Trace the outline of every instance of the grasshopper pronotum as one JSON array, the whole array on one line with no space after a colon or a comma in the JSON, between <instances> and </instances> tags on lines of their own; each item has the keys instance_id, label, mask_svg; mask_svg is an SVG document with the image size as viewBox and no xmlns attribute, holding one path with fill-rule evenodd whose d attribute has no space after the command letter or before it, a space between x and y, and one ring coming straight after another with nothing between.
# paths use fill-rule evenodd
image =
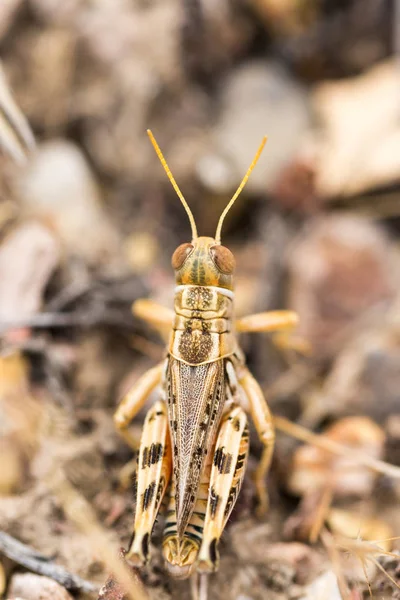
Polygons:
<instances>
[{"instance_id":1,"label":"grasshopper pronotum","mask_svg":"<svg viewBox=\"0 0 400 600\"><path fill-rule=\"evenodd\" d=\"M169 496L163 542L163 552L168 572L176 578L185 578L196 572L201 573L216 571L218 564L218 542L237 498L244 474L249 448L247 412L251 416L264 449L255 477L261 510L266 510L268 503L266 480L274 445L274 430L269 409L259 385L247 369L235 332L280 330L293 327L297 322L297 316L291 311L273 311L233 320L233 278L235 259L230 250L221 244L221 231L224 218L243 188L261 153L266 142L264 138L243 180L219 219L215 237L199 237L193 215L174 179L153 135L149 130L148 135L167 174L188 215L192 231L192 241L179 246L171 258L176 277L175 306L174 312L148 300L139 300L133 306L134 313L159 329L171 328L171 336L165 360L144 374L122 400L115 414L115 425L131 447L136 447L128 431L129 425L152 391L160 385L160 398L149 410L143 427L138 460L136 510L133 535L126 557L138 567L148 562L150 535L164 496L169 489Z\"/></svg>"}]
</instances>

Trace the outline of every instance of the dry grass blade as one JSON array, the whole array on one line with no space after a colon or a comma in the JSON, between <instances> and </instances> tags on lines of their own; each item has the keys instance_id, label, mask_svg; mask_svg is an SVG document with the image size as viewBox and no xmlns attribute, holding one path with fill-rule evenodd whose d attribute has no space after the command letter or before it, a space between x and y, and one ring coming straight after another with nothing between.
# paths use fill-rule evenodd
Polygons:
<instances>
[{"instance_id":1,"label":"dry grass blade","mask_svg":"<svg viewBox=\"0 0 400 600\"><path fill-rule=\"evenodd\" d=\"M336 576L341 595L345 600L350 599L350 591L345 579L341 566L340 557L339 551L333 540L333 536L332 536L325 527L320 533L320 537L326 549L331 560L333 570Z\"/></svg>"},{"instance_id":2,"label":"dry grass blade","mask_svg":"<svg viewBox=\"0 0 400 600\"><path fill-rule=\"evenodd\" d=\"M377 568L383 572L386 577L400 590L400 586L386 570L379 562L376 558L372 556L370 559ZM393 554L389 553L383 553L386 555L393 556ZM398 559L400 559L400 557L396 555Z\"/></svg>"},{"instance_id":3,"label":"dry grass blade","mask_svg":"<svg viewBox=\"0 0 400 600\"><path fill-rule=\"evenodd\" d=\"M16 162L21 163L25 162L26 156L26 152L32 150L35 145L34 138L28 123L16 104L10 92L2 67L0 65L0 144L4 149Z\"/></svg>"},{"instance_id":4,"label":"dry grass blade","mask_svg":"<svg viewBox=\"0 0 400 600\"><path fill-rule=\"evenodd\" d=\"M332 502L333 494L331 486L327 486L324 491L320 502L319 503L315 512L314 521L310 531L309 538L310 543L312 544L316 543L319 537L326 518L327 513Z\"/></svg>"},{"instance_id":5,"label":"dry grass blade","mask_svg":"<svg viewBox=\"0 0 400 600\"><path fill-rule=\"evenodd\" d=\"M273 418L276 429L295 438L323 449L338 455L344 456L349 460L354 460L355 464L363 465L379 473L398 479L400 478L400 467L388 463L353 450L330 439L323 435L316 434L301 426L292 422L284 417L277 416Z\"/></svg>"},{"instance_id":6,"label":"dry grass blade","mask_svg":"<svg viewBox=\"0 0 400 600\"><path fill-rule=\"evenodd\" d=\"M44 555L34 550L30 547L20 542L4 532L0 532L0 550L3 555L6 556L14 562L37 574L49 577L57 582L70 591L92 593L96 591L96 587L91 583L67 571L62 567L54 563ZM0 595L2 586L1 564L0 567Z\"/></svg>"},{"instance_id":7,"label":"dry grass blade","mask_svg":"<svg viewBox=\"0 0 400 600\"><path fill-rule=\"evenodd\" d=\"M112 544L99 524L95 515L90 505L67 480L64 475L57 472L55 472L49 477L48 482L60 501L67 516L87 535L88 541L95 552L100 554L102 559L126 592L126 597L130 600L149 600L148 595L137 578L134 578L132 571L127 566L119 557L119 552Z\"/></svg>"},{"instance_id":8,"label":"dry grass blade","mask_svg":"<svg viewBox=\"0 0 400 600\"><path fill-rule=\"evenodd\" d=\"M376 556L388 556L400 560L400 556L399 555L381 548L377 543L384 543L394 538L390 538L379 541L367 541L360 538L354 539L348 538L341 536L334 536L333 539L337 548L340 548L356 557L360 561L365 576L371 598L373 598L371 585L368 576L366 567L368 562L373 563L391 582L394 586L400 589L400 586L379 562L376 558Z\"/></svg>"},{"instance_id":9,"label":"dry grass blade","mask_svg":"<svg viewBox=\"0 0 400 600\"><path fill-rule=\"evenodd\" d=\"M208 600L208 574L201 574L195 573L190 579L192 600Z\"/></svg>"},{"instance_id":10,"label":"dry grass blade","mask_svg":"<svg viewBox=\"0 0 400 600\"><path fill-rule=\"evenodd\" d=\"M360 560L364 574L367 584L370 597L373 599L373 597L371 585L368 575L367 571L366 564L365 560L360 559Z\"/></svg>"}]
</instances>

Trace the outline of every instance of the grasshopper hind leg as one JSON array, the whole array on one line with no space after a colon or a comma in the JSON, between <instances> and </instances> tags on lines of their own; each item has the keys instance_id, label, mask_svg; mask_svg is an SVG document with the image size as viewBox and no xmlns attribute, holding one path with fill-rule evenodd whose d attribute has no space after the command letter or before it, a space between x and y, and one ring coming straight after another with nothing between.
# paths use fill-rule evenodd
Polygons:
<instances>
[{"instance_id":1,"label":"grasshopper hind leg","mask_svg":"<svg viewBox=\"0 0 400 600\"><path fill-rule=\"evenodd\" d=\"M223 418L218 435L214 453L210 479L206 516L204 524L202 544L199 552L197 568L202 573L217 571L219 558L218 551L218 543L235 503L240 490L244 475L249 448L249 437L247 416L242 408L235 405Z\"/></svg>"},{"instance_id":2,"label":"grasshopper hind leg","mask_svg":"<svg viewBox=\"0 0 400 600\"><path fill-rule=\"evenodd\" d=\"M168 509L163 542L163 553L170 575L181 580L195 574L196 569L200 574L217 570L218 563L218 543L238 496L245 471L249 447L249 440L247 418L242 408L236 405L222 418L215 446L208 454L201 478L194 509L183 536L180 538L177 531L176 514L175 487L173 482Z\"/></svg>"},{"instance_id":3,"label":"grasshopper hind leg","mask_svg":"<svg viewBox=\"0 0 400 600\"><path fill-rule=\"evenodd\" d=\"M135 566L142 566L147 562L149 554L149 544L152 531L160 506L171 476L172 461L169 437L167 409L164 401L157 401L147 414L142 433L138 460L137 477L136 508L133 534L126 556Z\"/></svg>"}]
</instances>

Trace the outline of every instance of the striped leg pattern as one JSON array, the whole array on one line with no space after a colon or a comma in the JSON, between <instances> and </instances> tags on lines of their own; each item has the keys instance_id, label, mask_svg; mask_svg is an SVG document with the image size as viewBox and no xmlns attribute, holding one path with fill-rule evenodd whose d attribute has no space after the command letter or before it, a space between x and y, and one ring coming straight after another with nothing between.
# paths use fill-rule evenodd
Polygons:
<instances>
[{"instance_id":1,"label":"striped leg pattern","mask_svg":"<svg viewBox=\"0 0 400 600\"><path fill-rule=\"evenodd\" d=\"M149 543L154 523L171 476L172 466L172 459L169 435L167 409L166 404L161 400L156 402L147 414L142 433L138 460L136 506L134 529L130 545L126 557L136 566L142 566L147 562L149 555Z\"/></svg>"},{"instance_id":2,"label":"striped leg pattern","mask_svg":"<svg viewBox=\"0 0 400 600\"><path fill-rule=\"evenodd\" d=\"M249 448L249 437L247 416L242 408L235 405L227 413L222 420L217 439L211 472L207 508L203 532L203 538L198 559L198 572L212 572L218 568L218 543L238 496L244 475Z\"/></svg>"}]
</instances>

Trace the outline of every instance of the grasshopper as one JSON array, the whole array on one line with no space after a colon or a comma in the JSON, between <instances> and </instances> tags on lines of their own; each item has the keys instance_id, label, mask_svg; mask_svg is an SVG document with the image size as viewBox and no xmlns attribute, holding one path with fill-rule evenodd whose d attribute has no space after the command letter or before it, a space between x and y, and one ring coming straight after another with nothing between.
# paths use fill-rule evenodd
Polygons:
<instances>
[{"instance_id":1,"label":"grasshopper","mask_svg":"<svg viewBox=\"0 0 400 600\"><path fill-rule=\"evenodd\" d=\"M142 432L138 458L136 504L133 534L126 556L138 568L149 561L149 544L154 524L164 497L168 501L162 548L167 570L175 578L184 579L193 574L214 572L219 566L218 543L238 496L244 475L249 449L248 413L252 419L263 446L263 452L255 474L260 513L268 508L266 478L273 452L275 435L271 414L260 387L245 365L245 359L238 342L237 332L269 332L295 327L297 315L290 311L265 312L234 320L234 290L233 281L235 262L232 252L221 244L221 232L224 219L245 185L260 156L266 142L264 138L245 176L220 217L214 238L199 236L193 215L172 174L150 129L148 135L172 185L186 210L191 225L192 241L180 245L173 254L172 263L176 279L174 311L163 307L150 300L137 300L133 307L134 313L161 331L169 328L170 336L165 359L142 376L123 398L114 416L115 425L128 444L136 450L136 445L128 427L153 390L159 386L159 398L147 413Z\"/></svg>"}]
</instances>

